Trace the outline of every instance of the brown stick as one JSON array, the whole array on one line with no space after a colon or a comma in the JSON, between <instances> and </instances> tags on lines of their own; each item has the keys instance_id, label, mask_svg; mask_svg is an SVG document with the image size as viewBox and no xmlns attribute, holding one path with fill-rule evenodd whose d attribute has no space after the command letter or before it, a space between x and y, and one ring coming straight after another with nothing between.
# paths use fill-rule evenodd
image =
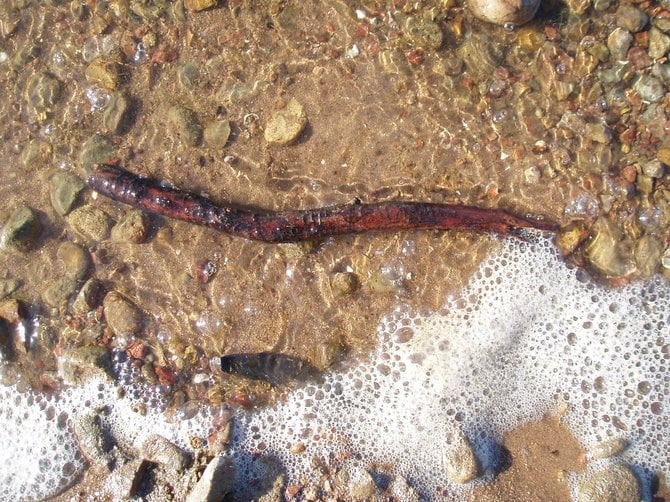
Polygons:
<instances>
[{"instance_id":1,"label":"brown stick","mask_svg":"<svg viewBox=\"0 0 670 502\"><path fill-rule=\"evenodd\" d=\"M228 205L216 205L209 199L173 188L160 186L154 181L142 178L116 167L98 166L88 176L87 183L91 188L108 197L148 212L216 229L233 235L255 240L274 243L313 240L337 235L387 230L426 229L446 230L451 229L463 229L484 232L489 231L505 235L520 228L533 228L548 231L556 231L559 225L542 219L533 219L516 216L502 210L477 208L472 206L416 202L393 201L380 203L344 205L305 210L273 211L262 211Z\"/></svg>"}]
</instances>

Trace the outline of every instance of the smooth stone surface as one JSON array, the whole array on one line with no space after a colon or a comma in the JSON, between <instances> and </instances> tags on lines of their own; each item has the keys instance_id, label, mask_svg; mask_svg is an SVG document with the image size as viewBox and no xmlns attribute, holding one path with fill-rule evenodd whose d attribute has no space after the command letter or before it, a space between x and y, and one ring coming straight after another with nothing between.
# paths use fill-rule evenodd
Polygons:
<instances>
[{"instance_id":1,"label":"smooth stone surface","mask_svg":"<svg viewBox=\"0 0 670 502\"><path fill-rule=\"evenodd\" d=\"M108 90L115 91L119 84L119 80L120 66L118 60L112 56L100 56L93 60L85 70L85 75L88 82Z\"/></svg>"},{"instance_id":2,"label":"smooth stone surface","mask_svg":"<svg viewBox=\"0 0 670 502\"><path fill-rule=\"evenodd\" d=\"M649 32L649 42L648 53L651 58L656 59L663 58L670 49L670 36L664 33L656 27L652 27Z\"/></svg>"},{"instance_id":3,"label":"smooth stone surface","mask_svg":"<svg viewBox=\"0 0 670 502\"><path fill-rule=\"evenodd\" d=\"M616 12L616 21L617 25L631 32L635 33L643 29L647 23L649 19L646 13L626 2L621 2Z\"/></svg>"},{"instance_id":4,"label":"smooth stone surface","mask_svg":"<svg viewBox=\"0 0 670 502\"><path fill-rule=\"evenodd\" d=\"M152 462L160 464L172 470L179 472L185 469L190 464L190 456L185 452L165 438L154 433L145 440L141 448L141 454L144 459Z\"/></svg>"},{"instance_id":5,"label":"smooth stone surface","mask_svg":"<svg viewBox=\"0 0 670 502\"><path fill-rule=\"evenodd\" d=\"M273 145L287 145L295 141L299 136L307 124L307 117L302 105L294 98L291 98L286 107L274 113L267 122L264 133L264 137L267 142Z\"/></svg>"},{"instance_id":6,"label":"smooth stone surface","mask_svg":"<svg viewBox=\"0 0 670 502\"><path fill-rule=\"evenodd\" d=\"M64 308L67 304L68 299L77 291L77 281L70 277L58 277L51 282L42 293L42 298L47 305L59 308Z\"/></svg>"},{"instance_id":7,"label":"smooth stone surface","mask_svg":"<svg viewBox=\"0 0 670 502\"><path fill-rule=\"evenodd\" d=\"M119 92L112 95L108 105L103 114L103 127L111 134L117 135L122 134L130 128L132 120L131 100L124 92Z\"/></svg>"},{"instance_id":8,"label":"smooth stone surface","mask_svg":"<svg viewBox=\"0 0 670 502\"><path fill-rule=\"evenodd\" d=\"M658 269L664 249L662 242L655 237L647 234L643 236L636 242L634 250L634 256L638 272L644 277L651 277Z\"/></svg>"},{"instance_id":9,"label":"smooth stone surface","mask_svg":"<svg viewBox=\"0 0 670 502\"><path fill-rule=\"evenodd\" d=\"M629 275L635 271L635 265L632 254L632 242L628 240L624 240L621 231L612 223L602 216L592 227L592 236L590 241L585 250L585 256L594 267L601 273L607 276L614 277L623 277Z\"/></svg>"},{"instance_id":10,"label":"smooth stone surface","mask_svg":"<svg viewBox=\"0 0 670 502\"><path fill-rule=\"evenodd\" d=\"M88 239L99 241L106 239L109 236L112 225L112 220L106 213L97 207L90 204L87 204L76 209L69 214L68 221L75 231L80 235Z\"/></svg>"},{"instance_id":11,"label":"smooth stone surface","mask_svg":"<svg viewBox=\"0 0 670 502\"><path fill-rule=\"evenodd\" d=\"M230 124L228 120L215 120L207 124L204 131L204 139L207 146L220 149L224 148L230 136L231 130Z\"/></svg>"},{"instance_id":12,"label":"smooth stone surface","mask_svg":"<svg viewBox=\"0 0 670 502\"><path fill-rule=\"evenodd\" d=\"M76 244L70 241L65 241L59 245L57 252L57 257L62 264L64 269L65 275L77 281L83 279L87 273L90 265L90 258L87 250Z\"/></svg>"},{"instance_id":13,"label":"smooth stone surface","mask_svg":"<svg viewBox=\"0 0 670 502\"><path fill-rule=\"evenodd\" d=\"M50 165L53 155L53 151L52 147L48 142L36 139L33 139L26 143L21 153L20 158L21 163L25 170L30 171L47 167Z\"/></svg>"},{"instance_id":14,"label":"smooth stone surface","mask_svg":"<svg viewBox=\"0 0 670 502\"><path fill-rule=\"evenodd\" d=\"M628 441L623 438L619 437L617 438L613 438L599 443L593 447L591 454L592 458L597 460L600 459L613 457L623 451L628 445Z\"/></svg>"},{"instance_id":15,"label":"smooth stone surface","mask_svg":"<svg viewBox=\"0 0 670 502\"><path fill-rule=\"evenodd\" d=\"M59 215L64 216L70 212L76 201L79 194L85 186L83 181L77 176L71 173L59 171L52 176L50 180L50 198L52 206Z\"/></svg>"},{"instance_id":16,"label":"smooth stone surface","mask_svg":"<svg viewBox=\"0 0 670 502\"><path fill-rule=\"evenodd\" d=\"M652 103L661 100L665 94L665 90L661 81L654 77L649 75L641 75L636 81L633 86L633 88L640 96L644 100Z\"/></svg>"},{"instance_id":17,"label":"smooth stone surface","mask_svg":"<svg viewBox=\"0 0 670 502\"><path fill-rule=\"evenodd\" d=\"M225 495L233 490L235 482L235 467L230 458L218 455L209 462L197 484L191 491L186 498L186 502L219 502Z\"/></svg>"},{"instance_id":18,"label":"smooth stone surface","mask_svg":"<svg viewBox=\"0 0 670 502\"><path fill-rule=\"evenodd\" d=\"M523 24L531 20L535 15L540 4L540 0L468 0L468 5L473 14L478 18L485 21L500 25L510 24L517 25Z\"/></svg>"},{"instance_id":19,"label":"smooth stone surface","mask_svg":"<svg viewBox=\"0 0 670 502\"><path fill-rule=\"evenodd\" d=\"M443 464L448 478L453 482L459 484L465 484L475 479L478 475L478 465L476 457L468 440L462 433L458 433L454 437L452 442L448 446L443 456Z\"/></svg>"},{"instance_id":20,"label":"smooth stone surface","mask_svg":"<svg viewBox=\"0 0 670 502\"><path fill-rule=\"evenodd\" d=\"M122 241L138 244L146 241L150 228L150 219L145 213L135 210L130 210L125 214L111 230L111 235L112 239Z\"/></svg>"},{"instance_id":21,"label":"smooth stone surface","mask_svg":"<svg viewBox=\"0 0 670 502\"><path fill-rule=\"evenodd\" d=\"M110 329L118 336L125 337L135 335L141 330L143 319L142 312L130 301L115 291L112 291L106 295L103 302L105 318Z\"/></svg>"},{"instance_id":22,"label":"smooth stone surface","mask_svg":"<svg viewBox=\"0 0 670 502\"><path fill-rule=\"evenodd\" d=\"M30 208L26 206L21 206L14 210L5 224L0 235L0 248L11 248L23 252L30 250L34 245L41 231L41 225L34 211Z\"/></svg>"},{"instance_id":23,"label":"smooth stone surface","mask_svg":"<svg viewBox=\"0 0 670 502\"><path fill-rule=\"evenodd\" d=\"M624 465L614 465L594 473L579 485L578 502L639 502L641 494L639 482L636 476L629 468Z\"/></svg>"},{"instance_id":24,"label":"smooth stone surface","mask_svg":"<svg viewBox=\"0 0 670 502\"><path fill-rule=\"evenodd\" d=\"M611 59L618 60L625 60L629 49L633 40L632 34L626 29L619 27L612 31L608 37L607 42L607 46L610 52Z\"/></svg>"},{"instance_id":25,"label":"smooth stone surface","mask_svg":"<svg viewBox=\"0 0 670 502\"><path fill-rule=\"evenodd\" d=\"M199 118L195 111L180 105L176 105L169 108L167 115L168 122L176 135L188 146L197 146L202 142L203 134L203 128Z\"/></svg>"}]
</instances>

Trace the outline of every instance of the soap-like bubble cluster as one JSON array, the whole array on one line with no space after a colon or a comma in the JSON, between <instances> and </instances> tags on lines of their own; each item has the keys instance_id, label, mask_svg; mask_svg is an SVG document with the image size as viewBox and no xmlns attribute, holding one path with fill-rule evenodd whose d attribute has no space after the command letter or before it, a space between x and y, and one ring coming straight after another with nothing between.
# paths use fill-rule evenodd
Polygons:
<instances>
[{"instance_id":1,"label":"soap-like bubble cluster","mask_svg":"<svg viewBox=\"0 0 670 502\"><path fill-rule=\"evenodd\" d=\"M639 473L670 472L667 453L670 449L670 333L670 286L659 278L611 290L596 284L582 270L570 268L558 257L549 239L503 241L501 251L484 262L463 292L448 299L440 312L417 312L401 305L379 322L377 348L368 359L325 375L321 380L293 391L272 408L237 413L231 454L237 466L240 487L247 486L273 469L285 471L290 484L318 479L329 466L351 456L369 470L385 469L384 474L400 474L428 500L445 491L455 498L465 489L449 482L441 461L450 433L460 429L468 437L484 469L483 483L492 478L499 462L497 446L505 433L527 420L540 419L545 412L567 406L563 421L589 451L607 439L625 438L630 444L619 459L636 467ZM0 388L0 449L9 460L0 465L0 499L33 499L52 495L71 483L86 466L71 429L76 416L105 406L104 424L120 445L135 448L150 434L157 433L185 448L191 437L207 438L217 411L201 408L166 416L160 388L139 386L133 368L117 360L116 367L125 398L109 383L90 382L86 387L69 389L57 399L19 392L13 387Z\"/></svg>"}]
</instances>

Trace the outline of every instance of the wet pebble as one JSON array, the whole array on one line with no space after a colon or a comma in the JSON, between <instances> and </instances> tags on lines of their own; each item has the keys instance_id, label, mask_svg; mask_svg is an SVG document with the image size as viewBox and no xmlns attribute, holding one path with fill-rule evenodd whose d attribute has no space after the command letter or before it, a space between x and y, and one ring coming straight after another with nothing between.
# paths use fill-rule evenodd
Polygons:
<instances>
[{"instance_id":1,"label":"wet pebble","mask_svg":"<svg viewBox=\"0 0 670 502\"><path fill-rule=\"evenodd\" d=\"M593 0L593 7L595 11L601 12L607 10L612 5L614 0Z\"/></svg>"},{"instance_id":2,"label":"wet pebble","mask_svg":"<svg viewBox=\"0 0 670 502\"><path fill-rule=\"evenodd\" d=\"M111 359L109 353L105 348L97 346L81 346L76 348L65 349L58 361L59 373L66 384L79 386L84 384L88 380L92 378L102 378L106 380L112 378L111 367Z\"/></svg>"},{"instance_id":3,"label":"wet pebble","mask_svg":"<svg viewBox=\"0 0 670 502\"><path fill-rule=\"evenodd\" d=\"M585 256L594 267L601 273L607 276L614 277L622 277L631 274L635 269L635 265L632 254L632 243L629 239L624 239L621 230L617 228L614 224L605 218L601 218L596 221L592 228L592 237L585 250Z\"/></svg>"},{"instance_id":4,"label":"wet pebble","mask_svg":"<svg viewBox=\"0 0 670 502\"><path fill-rule=\"evenodd\" d=\"M584 133L585 137L595 142L603 144L609 144L612 139L612 133L609 127L605 124L604 120L592 123L587 123L585 126Z\"/></svg>"},{"instance_id":5,"label":"wet pebble","mask_svg":"<svg viewBox=\"0 0 670 502\"><path fill-rule=\"evenodd\" d=\"M443 464L448 478L453 482L459 484L465 484L475 479L478 475L478 463L469 441L461 432L454 435L443 456Z\"/></svg>"},{"instance_id":6,"label":"wet pebble","mask_svg":"<svg viewBox=\"0 0 670 502\"><path fill-rule=\"evenodd\" d=\"M11 294L19 288L21 284L19 280L11 278L6 279L0 279L0 299L3 299Z\"/></svg>"},{"instance_id":7,"label":"wet pebble","mask_svg":"<svg viewBox=\"0 0 670 502\"><path fill-rule=\"evenodd\" d=\"M77 294L77 295L72 304L72 311L77 314L83 315L95 308L99 304L100 296L101 298L102 287L101 283L95 278L91 278L86 281Z\"/></svg>"},{"instance_id":8,"label":"wet pebble","mask_svg":"<svg viewBox=\"0 0 670 502\"><path fill-rule=\"evenodd\" d=\"M112 91L116 90L119 84L120 66L117 56L100 56L94 59L85 70L85 75L88 82L108 90Z\"/></svg>"},{"instance_id":9,"label":"wet pebble","mask_svg":"<svg viewBox=\"0 0 670 502\"><path fill-rule=\"evenodd\" d=\"M352 500L367 500L373 498L377 491L377 487L375 481L366 469L354 463L347 463L336 473L336 482L341 491L349 495Z\"/></svg>"},{"instance_id":10,"label":"wet pebble","mask_svg":"<svg viewBox=\"0 0 670 502\"><path fill-rule=\"evenodd\" d=\"M133 459L123 463L116 467L111 476L107 479L106 486L107 491L122 500L128 500L135 496L143 482L148 469L148 463L141 459Z\"/></svg>"},{"instance_id":11,"label":"wet pebble","mask_svg":"<svg viewBox=\"0 0 670 502\"><path fill-rule=\"evenodd\" d=\"M135 210L130 210L125 214L111 230L111 237L115 240L139 244L146 241L150 230L150 219L145 213Z\"/></svg>"},{"instance_id":12,"label":"wet pebble","mask_svg":"<svg viewBox=\"0 0 670 502\"><path fill-rule=\"evenodd\" d=\"M187 146L197 146L201 143L203 136L203 128L199 118L195 111L180 105L174 105L167 110L167 120L173 131Z\"/></svg>"},{"instance_id":13,"label":"wet pebble","mask_svg":"<svg viewBox=\"0 0 670 502\"><path fill-rule=\"evenodd\" d=\"M53 154L51 145L45 141L36 139L32 139L24 147L21 153L20 160L23 167L27 170L41 169L49 166L51 162Z\"/></svg>"},{"instance_id":14,"label":"wet pebble","mask_svg":"<svg viewBox=\"0 0 670 502\"><path fill-rule=\"evenodd\" d=\"M564 227L561 228L556 237L556 245L563 256L568 256L574 252L577 248L588 236L588 231L584 223L579 221L577 222L573 222Z\"/></svg>"},{"instance_id":15,"label":"wet pebble","mask_svg":"<svg viewBox=\"0 0 670 502\"><path fill-rule=\"evenodd\" d=\"M643 277L651 277L658 269L664 249L662 242L655 237L647 234L643 236L636 242L634 250L634 256L638 271Z\"/></svg>"},{"instance_id":16,"label":"wet pebble","mask_svg":"<svg viewBox=\"0 0 670 502\"><path fill-rule=\"evenodd\" d=\"M76 280L70 277L57 277L50 282L42 292L42 299L48 306L59 308L64 308L67 304L68 299L76 292L78 284Z\"/></svg>"},{"instance_id":17,"label":"wet pebble","mask_svg":"<svg viewBox=\"0 0 670 502\"><path fill-rule=\"evenodd\" d=\"M640 75L632 87L639 95L645 101L653 103L662 99L665 94L664 86L660 80L650 75Z\"/></svg>"},{"instance_id":18,"label":"wet pebble","mask_svg":"<svg viewBox=\"0 0 670 502\"><path fill-rule=\"evenodd\" d=\"M185 452L165 438L157 434L153 434L148 437L142 445L140 453L144 459L164 466L171 470L179 472L184 470L190 464L190 456Z\"/></svg>"},{"instance_id":19,"label":"wet pebble","mask_svg":"<svg viewBox=\"0 0 670 502\"><path fill-rule=\"evenodd\" d=\"M74 205L79 194L85 186L83 181L77 176L69 172L59 171L52 176L50 180L50 198L52 206L59 215L64 216L68 214Z\"/></svg>"},{"instance_id":20,"label":"wet pebble","mask_svg":"<svg viewBox=\"0 0 670 502\"><path fill-rule=\"evenodd\" d=\"M96 164L102 164L111 160L116 154L116 148L110 138L104 135L96 134L84 142L80 151L79 158L80 165L85 168L89 168Z\"/></svg>"},{"instance_id":21,"label":"wet pebble","mask_svg":"<svg viewBox=\"0 0 670 502\"><path fill-rule=\"evenodd\" d=\"M38 115L38 119L40 114L47 112L54 106L60 97L62 92L62 86L59 80L47 73L36 73L28 82L26 89L26 95L27 99L31 105L33 110Z\"/></svg>"},{"instance_id":22,"label":"wet pebble","mask_svg":"<svg viewBox=\"0 0 670 502\"><path fill-rule=\"evenodd\" d=\"M591 457L596 460L613 457L622 452L628 445L628 440L618 437L598 443L594 446L591 453Z\"/></svg>"},{"instance_id":23,"label":"wet pebble","mask_svg":"<svg viewBox=\"0 0 670 502\"><path fill-rule=\"evenodd\" d=\"M216 455L208 464L197 483L186 498L186 502L218 502L234 489L235 475L235 467L231 459L222 455Z\"/></svg>"},{"instance_id":24,"label":"wet pebble","mask_svg":"<svg viewBox=\"0 0 670 502\"><path fill-rule=\"evenodd\" d=\"M357 275L352 272L333 272L329 277L331 289L334 296L345 296L354 292L360 288L360 281Z\"/></svg>"},{"instance_id":25,"label":"wet pebble","mask_svg":"<svg viewBox=\"0 0 670 502\"><path fill-rule=\"evenodd\" d=\"M57 252L57 257L63 266L65 275L78 281L84 278L90 266L90 259L87 250L80 246L70 241L65 241L59 245Z\"/></svg>"},{"instance_id":26,"label":"wet pebble","mask_svg":"<svg viewBox=\"0 0 670 502\"><path fill-rule=\"evenodd\" d=\"M523 24L531 20L534 16L540 4L540 0L468 0L468 6L475 16L480 19L489 22L500 25L510 24L517 25Z\"/></svg>"},{"instance_id":27,"label":"wet pebble","mask_svg":"<svg viewBox=\"0 0 670 502\"><path fill-rule=\"evenodd\" d=\"M607 39L607 47L610 51L610 55L612 60L620 61L625 60L629 49L633 40L632 34L627 30L619 27L611 32Z\"/></svg>"},{"instance_id":28,"label":"wet pebble","mask_svg":"<svg viewBox=\"0 0 670 502\"><path fill-rule=\"evenodd\" d=\"M103 240L109 237L112 224L111 218L103 211L97 207L90 204L87 204L76 209L70 213L67 219L74 230L80 235L88 239L99 241Z\"/></svg>"},{"instance_id":29,"label":"wet pebble","mask_svg":"<svg viewBox=\"0 0 670 502\"><path fill-rule=\"evenodd\" d=\"M109 467L113 461L113 456L107 451L105 438L99 422L99 418L97 414L93 413L85 414L76 415L72 421L72 427L78 442L79 447L85 456L92 464L104 467Z\"/></svg>"},{"instance_id":30,"label":"wet pebble","mask_svg":"<svg viewBox=\"0 0 670 502\"><path fill-rule=\"evenodd\" d=\"M266 125L264 133L264 137L267 142L273 145L287 145L295 141L299 136L307 124L307 117L303 107L295 98L291 98L284 108L273 113Z\"/></svg>"},{"instance_id":31,"label":"wet pebble","mask_svg":"<svg viewBox=\"0 0 670 502\"><path fill-rule=\"evenodd\" d=\"M443 42L443 33L439 25L430 19L419 16L409 16L406 20L404 33L409 39L411 44L417 47L436 50L440 48Z\"/></svg>"},{"instance_id":32,"label":"wet pebble","mask_svg":"<svg viewBox=\"0 0 670 502\"><path fill-rule=\"evenodd\" d=\"M651 58L656 59L662 58L670 49L670 37L657 28L653 26L649 32L649 42L648 53Z\"/></svg>"},{"instance_id":33,"label":"wet pebble","mask_svg":"<svg viewBox=\"0 0 670 502\"><path fill-rule=\"evenodd\" d=\"M389 486L388 492L392 499L405 502L418 502L421 500L415 490L409 485L404 477L398 475L394 477Z\"/></svg>"},{"instance_id":34,"label":"wet pebble","mask_svg":"<svg viewBox=\"0 0 670 502\"><path fill-rule=\"evenodd\" d=\"M115 291L107 293L103 301L104 312L105 318L110 329L118 336L123 338L137 334L142 327L142 313L136 305Z\"/></svg>"},{"instance_id":35,"label":"wet pebble","mask_svg":"<svg viewBox=\"0 0 670 502\"><path fill-rule=\"evenodd\" d=\"M643 174L652 178L662 178L665 174L666 171L665 166L660 160L656 159L642 164L642 170Z\"/></svg>"},{"instance_id":36,"label":"wet pebble","mask_svg":"<svg viewBox=\"0 0 670 502\"><path fill-rule=\"evenodd\" d=\"M122 134L129 129L132 121L131 102L130 98L124 92L120 92L112 95L108 105L104 111L102 119L105 130L112 134L117 135Z\"/></svg>"},{"instance_id":37,"label":"wet pebble","mask_svg":"<svg viewBox=\"0 0 670 502\"><path fill-rule=\"evenodd\" d=\"M579 15L584 14L588 10L591 5L591 0L566 0L566 2L573 13Z\"/></svg>"},{"instance_id":38,"label":"wet pebble","mask_svg":"<svg viewBox=\"0 0 670 502\"><path fill-rule=\"evenodd\" d=\"M196 12L201 11L216 5L218 0L184 0L184 5L188 10L192 12Z\"/></svg>"},{"instance_id":39,"label":"wet pebble","mask_svg":"<svg viewBox=\"0 0 670 502\"><path fill-rule=\"evenodd\" d=\"M5 224L0 235L0 247L17 250L21 252L25 252L33 248L41 231L41 225L35 212L30 208L26 206L21 206L14 210Z\"/></svg>"},{"instance_id":40,"label":"wet pebble","mask_svg":"<svg viewBox=\"0 0 670 502\"><path fill-rule=\"evenodd\" d=\"M613 465L590 475L587 479L580 484L578 494L578 502L603 502L607 501L628 502L639 502L641 494L639 482L633 472L626 465Z\"/></svg>"},{"instance_id":41,"label":"wet pebble","mask_svg":"<svg viewBox=\"0 0 670 502\"><path fill-rule=\"evenodd\" d=\"M228 120L214 120L207 124L204 131L204 140L208 147L220 149L224 148L230 136L231 130L230 124Z\"/></svg>"},{"instance_id":42,"label":"wet pebble","mask_svg":"<svg viewBox=\"0 0 670 502\"><path fill-rule=\"evenodd\" d=\"M649 19L646 13L630 4L631 3L621 2L616 12L616 22L618 26L634 33L643 29L647 23Z\"/></svg>"}]
</instances>

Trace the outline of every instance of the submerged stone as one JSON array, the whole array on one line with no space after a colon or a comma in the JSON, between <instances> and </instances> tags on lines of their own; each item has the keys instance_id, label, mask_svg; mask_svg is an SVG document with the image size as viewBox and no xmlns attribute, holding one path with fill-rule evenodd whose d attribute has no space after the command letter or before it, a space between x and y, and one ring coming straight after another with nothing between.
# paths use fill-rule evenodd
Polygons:
<instances>
[{"instance_id":1,"label":"submerged stone","mask_svg":"<svg viewBox=\"0 0 670 502\"><path fill-rule=\"evenodd\" d=\"M521 25L531 20L535 15L540 4L540 0L468 0L468 6L475 16L481 20L500 25L510 24L515 25Z\"/></svg>"},{"instance_id":2,"label":"submerged stone","mask_svg":"<svg viewBox=\"0 0 670 502\"><path fill-rule=\"evenodd\" d=\"M97 207L90 204L87 204L72 211L68 217L68 221L75 231L82 236L88 239L100 241L109 237L112 221L110 217L103 211Z\"/></svg>"},{"instance_id":3,"label":"submerged stone","mask_svg":"<svg viewBox=\"0 0 670 502\"><path fill-rule=\"evenodd\" d=\"M478 463L469 441L460 431L454 435L452 443L447 448L443 456L443 464L448 478L453 482L459 484L465 484L475 479L478 475Z\"/></svg>"},{"instance_id":4,"label":"submerged stone","mask_svg":"<svg viewBox=\"0 0 670 502\"><path fill-rule=\"evenodd\" d=\"M68 214L72 208L79 194L85 186L83 181L77 176L71 173L59 171L51 177L50 184L50 195L51 203L54 209L59 215L64 216Z\"/></svg>"},{"instance_id":5,"label":"submerged stone","mask_svg":"<svg viewBox=\"0 0 670 502\"><path fill-rule=\"evenodd\" d=\"M139 332L142 326L142 312L130 301L117 292L113 291L107 294L103 302L105 318L109 327L117 336L124 337L135 335Z\"/></svg>"},{"instance_id":6,"label":"submerged stone","mask_svg":"<svg viewBox=\"0 0 670 502\"><path fill-rule=\"evenodd\" d=\"M267 122L264 133L264 138L268 143L281 146L293 143L299 136L307 124L307 117L303 107L295 98L291 98L286 107L274 113Z\"/></svg>"},{"instance_id":7,"label":"submerged stone","mask_svg":"<svg viewBox=\"0 0 670 502\"><path fill-rule=\"evenodd\" d=\"M174 133L188 146L197 146L201 143L203 135L203 128L199 118L195 111L180 105L176 105L169 108L167 112L167 119Z\"/></svg>"},{"instance_id":8,"label":"submerged stone","mask_svg":"<svg viewBox=\"0 0 670 502\"><path fill-rule=\"evenodd\" d=\"M14 210L5 224L0 235L0 247L5 248L11 248L23 252L30 250L34 245L41 232L41 225L35 212L30 208L25 205Z\"/></svg>"},{"instance_id":9,"label":"submerged stone","mask_svg":"<svg viewBox=\"0 0 670 502\"><path fill-rule=\"evenodd\" d=\"M579 502L639 502L641 494L639 482L633 472L626 465L614 465L597 472L593 474L580 484L579 488L578 499Z\"/></svg>"}]
</instances>

